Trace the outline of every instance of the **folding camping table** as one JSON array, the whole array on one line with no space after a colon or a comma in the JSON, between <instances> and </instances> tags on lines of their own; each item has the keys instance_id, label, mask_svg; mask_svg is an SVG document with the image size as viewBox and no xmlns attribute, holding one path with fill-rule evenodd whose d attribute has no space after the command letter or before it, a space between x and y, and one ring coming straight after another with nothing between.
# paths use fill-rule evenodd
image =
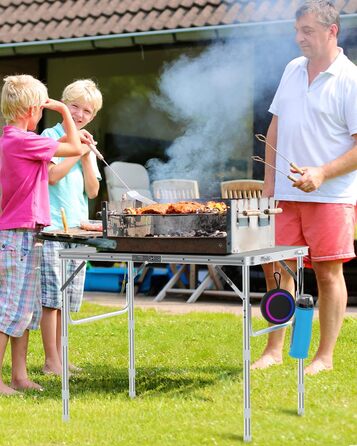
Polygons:
<instances>
[{"instance_id":1,"label":"folding camping table","mask_svg":"<svg viewBox=\"0 0 357 446\"><path fill-rule=\"evenodd\" d=\"M59 255L61 260L63 301L62 308L62 351L63 359L62 382L62 417L64 421L69 421L69 366L68 355L69 351L68 336L68 324L75 325L128 313L129 355L129 394L130 398L135 398L135 371L134 314L134 264L166 263L198 265L213 265L216 271L242 300L243 309L243 395L244 441L251 441L250 365L251 361L251 355L250 340L251 336L258 336L288 326L292 321L279 325L274 325L262 330L254 331L252 325L250 297L250 267L267 263L278 262L292 275L298 284L296 299L303 291L303 257L307 255L308 247L290 247L279 246L270 248L228 255L148 254L112 252L98 252L92 248L77 248L60 250ZM126 293L126 304L121 310L77 320L71 320L69 309L69 299L67 293L67 286L84 265L86 261L126 262L128 270ZM301 416L304 412L304 383L303 360L299 358L298 363L297 384L298 404L297 413ZM242 291L237 287L224 272L220 267L229 265L240 267L242 272ZM84 260L81 264L69 278L66 277L66 262L71 259ZM297 270L296 274L288 268L284 260L296 258Z\"/></svg>"}]
</instances>

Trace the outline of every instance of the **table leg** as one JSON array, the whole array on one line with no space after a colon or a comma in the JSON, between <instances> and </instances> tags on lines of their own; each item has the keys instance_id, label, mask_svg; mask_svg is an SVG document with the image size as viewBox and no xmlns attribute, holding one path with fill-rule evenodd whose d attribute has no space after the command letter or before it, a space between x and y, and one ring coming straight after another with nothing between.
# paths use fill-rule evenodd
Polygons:
<instances>
[{"instance_id":1,"label":"table leg","mask_svg":"<svg viewBox=\"0 0 357 446\"><path fill-rule=\"evenodd\" d=\"M304 360L302 359L298 359L298 415L304 415Z\"/></svg>"},{"instance_id":2,"label":"table leg","mask_svg":"<svg viewBox=\"0 0 357 446\"><path fill-rule=\"evenodd\" d=\"M244 403L244 441L247 442L251 441L251 415L250 392L250 340L250 326L251 322L250 303L250 273L249 266L245 265L242 268L242 277L243 299L243 383L244 387L243 391Z\"/></svg>"},{"instance_id":3,"label":"table leg","mask_svg":"<svg viewBox=\"0 0 357 446\"><path fill-rule=\"evenodd\" d=\"M62 292L62 300L61 323L61 336L62 358L62 406L63 410L62 413L62 417L63 421L69 421L69 371L68 348L68 326L69 304L68 298L67 287L65 287ZM66 260L61 260L61 271L62 283L65 283L67 279L66 276Z\"/></svg>"},{"instance_id":4,"label":"table leg","mask_svg":"<svg viewBox=\"0 0 357 446\"><path fill-rule=\"evenodd\" d=\"M128 263L128 275L127 292L128 314L128 325L129 347L129 397L133 399L136 395L135 388L135 333L134 308L134 262L130 261Z\"/></svg>"},{"instance_id":5,"label":"table leg","mask_svg":"<svg viewBox=\"0 0 357 446\"><path fill-rule=\"evenodd\" d=\"M303 415L304 413L304 374L304 359L298 359L298 381L297 385L298 389L298 415ZM303 257L299 256L297 259L297 284L301 283L301 287L297 286L297 294L296 298L298 298L300 293L304 293L303 284Z\"/></svg>"}]
</instances>

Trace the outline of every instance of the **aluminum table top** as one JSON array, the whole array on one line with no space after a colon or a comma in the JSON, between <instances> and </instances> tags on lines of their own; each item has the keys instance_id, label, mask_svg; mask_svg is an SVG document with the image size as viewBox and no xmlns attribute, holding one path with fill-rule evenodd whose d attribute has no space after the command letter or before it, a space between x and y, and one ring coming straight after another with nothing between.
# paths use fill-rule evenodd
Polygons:
<instances>
[{"instance_id":1,"label":"aluminum table top","mask_svg":"<svg viewBox=\"0 0 357 446\"><path fill-rule=\"evenodd\" d=\"M78 248L59 250L59 257L62 259L68 259L108 261L121 261L126 262L130 261L144 263L142 262L155 263L169 263L196 264L203 265L207 264L240 266L245 265L250 266L263 264L307 255L308 251L308 247L304 246L286 247L288 246L277 246L271 248L226 255L216 255L166 254L145 254L137 253L107 252L97 252L95 248Z\"/></svg>"}]
</instances>

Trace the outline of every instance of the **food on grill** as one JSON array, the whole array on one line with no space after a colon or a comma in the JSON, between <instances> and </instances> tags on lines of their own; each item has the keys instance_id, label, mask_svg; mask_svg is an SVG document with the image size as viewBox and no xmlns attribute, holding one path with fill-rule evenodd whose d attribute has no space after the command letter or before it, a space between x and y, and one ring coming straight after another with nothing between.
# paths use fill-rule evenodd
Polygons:
<instances>
[{"instance_id":1,"label":"food on grill","mask_svg":"<svg viewBox=\"0 0 357 446\"><path fill-rule=\"evenodd\" d=\"M169 206L169 204L153 204L140 208L136 209L137 213L138 214L142 215L149 214L157 214L162 215L167 213L167 210Z\"/></svg>"},{"instance_id":2,"label":"food on grill","mask_svg":"<svg viewBox=\"0 0 357 446\"><path fill-rule=\"evenodd\" d=\"M141 208L126 208L124 211L125 214L134 215L157 214L158 215L183 214L204 213L225 213L227 210L227 206L224 202L220 202L210 201L206 203L201 203L193 201L181 201L176 203L158 204L149 205Z\"/></svg>"},{"instance_id":3,"label":"food on grill","mask_svg":"<svg viewBox=\"0 0 357 446\"><path fill-rule=\"evenodd\" d=\"M93 220L91 221L81 221L80 223L80 227L82 230L89 231L95 231L102 232L103 228L102 221L97 221Z\"/></svg>"},{"instance_id":4,"label":"food on grill","mask_svg":"<svg viewBox=\"0 0 357 446\"><path fill-rule=\"evenodd\" d=\"M226 203L222 202L220 202L210 201L206 203L206 211L212 211L218 213L223 213L227 212L227 207Z\"/></svg>"},{"instance_id":5,"label":"food on grill","mask_svg":"<svg viewBox=\"0 0 357 446\"><path fill-rule=\"evenodd\" d=\"M166 212L166 214L189 214L193 213L202 212L204 211L204 204L198 203L199 202L187 201L180 201L182 202L172 203L170 204Z\"/></svg>"}]
</instances>

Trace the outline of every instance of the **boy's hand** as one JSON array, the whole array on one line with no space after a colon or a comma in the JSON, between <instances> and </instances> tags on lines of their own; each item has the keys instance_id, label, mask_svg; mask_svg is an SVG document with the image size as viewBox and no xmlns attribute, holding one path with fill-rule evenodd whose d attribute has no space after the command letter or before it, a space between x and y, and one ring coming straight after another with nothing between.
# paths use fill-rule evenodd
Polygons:
<instances>
[{"instance_id":1,"label":"boy's hand","mask_svg":"<svg viewBox=\"0 0 357 446\"><path fill-rule=\"evenodd\" d=\"M83 144L81 144L82 148L82 155L80 156L84 157L82 156L87 156L90 152L91 151L88 145L86 144L81 143Z\"/></svg>"},{"instance_id":2,"label":"boy's hand","mask_svg":"<svg viewBox=\"0 0 357 446\"><path fill-rule=\"evenodd\" d=\"M93 136L86 130L84 129L82 129L78 131L80 139L82 144L84 144L88 145L93 144L95 145L96 143L94 140Z\"/></svg>"},{"instance_id":3,"label":"boy's hand","mask_svg":"<svg viewBox=\"0 0 357 446\"><path fill-rule=\"evenodd\" d=\"M43 107L51 110L56 111L60 113L66 108L65 104L59 101L55 100L48 98L43 106Z\"/></svg>"}]
</instances>

